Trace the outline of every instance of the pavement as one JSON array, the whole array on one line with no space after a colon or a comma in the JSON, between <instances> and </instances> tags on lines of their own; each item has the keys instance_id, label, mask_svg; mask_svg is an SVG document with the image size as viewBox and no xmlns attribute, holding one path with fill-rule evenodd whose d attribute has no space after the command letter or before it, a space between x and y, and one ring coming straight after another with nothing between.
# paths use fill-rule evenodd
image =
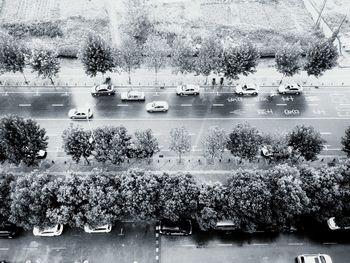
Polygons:
<instances>
[{"instance_id":1,"label":"pavement","mask_svg":"<svg viewBox=\"0 0 350 263\"><path fill-rule=\"evenodd\" d=\"M91 263L111 263L115 262L126 263L156 263L156 248L155 225L144 223L121 223L113 227L112 232L105 234L87 234L82 230L65 228L62 235L57 237L34 237L31 231L24 232L18 237L10 240L4 239L0 239L0 260L6 260L11 263L23 263L30 259L32 263L83 263L84 259Z\"/></svg>"}]
</instances>

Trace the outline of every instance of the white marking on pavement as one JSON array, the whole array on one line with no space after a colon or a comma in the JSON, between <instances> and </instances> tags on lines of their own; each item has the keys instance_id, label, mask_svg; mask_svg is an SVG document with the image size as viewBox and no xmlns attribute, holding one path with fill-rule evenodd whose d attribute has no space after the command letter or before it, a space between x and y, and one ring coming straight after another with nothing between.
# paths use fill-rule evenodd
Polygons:
<instances>
[{"instance_id":1,"label":"white marking on pavement","mask_svg":"<svg viewBox=\"0 0 350 263\"><path fill-rule=\"evenodd\" d=\"M288 243L288 245L293 246L301 246L304 244L302 243Z\"/></svg>"},{"instance_id":2,"label":"white marking on pavement","mask_svg":"<svg viewBox=\"0 0 350 263\"><path fill-rule=\"evenodd\" d=\"M232 245L234 244L217 244L217 246L224 247L234 246Z\"/></svg>"},{"instance_id":3,"label":"white marking on pavement","mask_svg":"<svg viewBox=\"0 0 350 263\"><path fill-rule=\"evenodd\" d=\"M65 247L53 247L50 249L55 250L63 250L67 248Z\"/></svg>"},{"instance_id":4,"label":"white marking on pavement","mask_svg":"<svg viewBox=\"0 0 350 263\"><path fill-rule=\"evenodd\" d=\"M186 107L192 107L192 104L182 104L179 106Z\"/></svg>"},{"instance_id":5,"label":"white marking on pavement","mask_svg":"<svg viewBox=\"0 0 350 263\"><path fill-rule=\"evenodd\" d=\"M61 104L52 104L52 107L63 107L65 105Z\"/></svg>"},{"instance_id":6,"label":"white marking on pavement","mask_svg":"<svg viewBox=\"0 0 350 263\"><path fill-rule=\"evenodd\" d=\"M30 104L18 104L19 107L29 107L32 105Z\"/></svg>"},{"instance_id":7,"label":"white marking on pavement","mask_svg":"<svg viewBox=\"0 0 350 263\"><path fill-rule=\"evenodd\" d=\"M190 136L195 136L197 134L193 133L189 133Z\"/></svg>"},{"instance_id":8,"label":"white marking on pavement","mask_svg":"<svg viewBox=\"0 0 350 263\"><path fill-rule=\"evenodd\" d=\"M287 104L283 103L278 103L280 104L276 104L276 106L287 106Z\"/></svg>"},{"instance_id":9,"label":"white marking on pavement","mask_svg":"<svg viewBox=\"0 0 350 263\"><path fill-rule=\"evenodd\" d=\"M5 251L9 250L9 248L0 248L0 251Z\"/></svg>"},{"instance_id":10,"label":"white marking on pavement","mask_svg":"<svg viewBox=\"0 0 350 263\"><path fill-rule=\"evenodd\" d=\"M214 107L223 107L225 105L223 104L213 104Z\"/></svg>"},{"instance_id":11,"label":"white marking on pavement","mask_svg":"<svg viewBox=\"0 0 350 263\"><path fill-rule=\"evenodd\" d=\"M323 150L328 151L340 151L343 149L339 148L326 148Z\"/></svg>"},{"instance_id":12,"label":"white marking on pavement","mask_svg":"<svg viewBox=\"0 0 350 263\"><path fill-rule=\"evenodd\" d=\"M325 245L335 245L338 243L334 242L325 242L321 244Z\"/></svg>"},{"instance_id":13,"label":"white marking on pavement","mask_svg":"<svg viewBox=\"0 0 350 263\"><path fill-rule=\"evenodd\" d=\"M184 244L180 246L184 247L196 247L196 245L192 244Z\"/></svg>"},{"instance_id":14,"label":"white marking on pavement","mask_svg":"<svg viewBox=\"0 0 350 263\"><path fill-rule=\"evenodd\" d=\"M127 104L117 104L118 107L126 107L130 105Z\"/></svg>"},{"instance_id":15,"label":"white marking on pavement","mask_svg":"<svg viewBox=\"0 0 350 263\"><path fill-rule=\"evenodd\" d=\"M253 243L249 245L256 246L266 246L270 244L267 243Z\"/></svg>"},{"instance_id":16,"label":"white marking on pavement","mask_svg":"<svg viewBox=\"0 0 350 263\"><path fill-rule=\"evenodd\" d=\"M329 132L320 132L321 135L331 135L333 133Z\"/></svg>"}]
</instances>

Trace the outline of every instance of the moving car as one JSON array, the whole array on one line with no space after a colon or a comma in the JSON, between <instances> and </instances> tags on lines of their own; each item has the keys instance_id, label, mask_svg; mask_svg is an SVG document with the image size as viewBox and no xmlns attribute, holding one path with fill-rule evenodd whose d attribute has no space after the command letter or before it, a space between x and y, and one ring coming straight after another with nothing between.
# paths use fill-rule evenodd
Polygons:
<instances>
[{"instance_id":1,"label":"moving car","mask_svg":"<svg viewBox=\"0 0 350 263\"><path fill-rule=\"evenodd\" d=\"M302 254L304 255L299 255L296 259L297 263L332 263L332 260L330 256L325 254Z\"/></svg>"},{"instance_id":2,"label":"moving car","mask_svg":"<svg viewBox=\"0 0 350 263\"><path fill-rule=\"evenodd\" d=\"M107 233L111 232L112 226L113 225L107 224L105 225L103 225L93 228L87 225L84 226L84 231L87 233Z\"/></svg>"},{"instance_id":3,"label":"moving car","mask_svg":"<svg viewBox=\"0 0 350 263\"><path fill-rule=\"evenodd\" d=\"M245 84L243 85L237 85L235 89L235 93L241 95L258 95L259 91L259 86L255 84Z\"/></svg>"},{"instance_id":4,"label":"moving car","mask_svg":"<svg viewBox=\"0 0 350 263\"><path fill-rule=\"evenodd\" d=\"M92 87L91 90L91 95L94 96L112 95L116 94L115 93L115 89L113 85L109 84L103 84L101 85L97 85Z\"/></svg>"},{"instance_id":5,"label":"moving car","mask_svg":"<svg viewBox=\"0 0 350 263\"><path fill-rule=\"evenodd\" d=\"M149 112L165 112L167 111L169 107L167 102L163 101L154 101L152 102L147 104L146 107L146 111Z\"/></svg>"},{"instance_id":6,"label":"moving car","mask_svg":"<svg viewBox=\"0 0 350 263\"><path fill-rule=\"evenodd\" d=\"M135 91L131 90L132 91L122 92L121 95L121 100L124 101L143 101L145 100L145 96L144 92L139 91Z\"/></svg>"},{"instance_id":7,"label":"moving car","mask_svg":"<svg viewBox=\"0 0 350 263\"><path fill-rule=\"evenodd\" d=\"M91 109L89 108L74 108L70 110L68 114L69 118L74 119L88 119L92 118L93 115Z\"/></svg>"},{"instance_id":8,"label":"moving car","mask_svg":"<svg viewBox=\"0 0 350 263\"><path fill-rule=\"evenodd\" d=\"M350 217L342 217L340 218L336 217L332 217L328 219L327 222L329 229L334 230L346 230L350 229Z\"/></svg>"},{"instance_id":9,"label":"moving car","mask_svg":"<svg viewBox=\"0 0 350 263\"><path fill-rule=\"evenodd\" d=\"M190 220L183 220L175 222L168 220L161 220L159 226L159 232L160 234L169 235L191 235L192 233L192 225Z\"/></svg>"},{"instance_id":10,"label":"moving car","mask_svg":"<svg viewBox=\"0 0 350 263\"><path fill-rule=\"evenodd\" d=\"M177 86L176 90L176 94L179 95L183 96L184 95L199 95L200 91L200 89L199 85L188 84L184 84L184 85Z\"/></svg>"},{"instance_id":11,"label":"moving car","mask_svg":"<svg viewBox=\"0 0 350 263\"><path fill-rule=\"evenodd\" d=\"M19 229L15 226L11 224L5 224L4 226L0 227L0 238L11 238L9 239L16 237L18 235Z\"/></svg>"},{"instance_id":12,"label":"moving car","mask_svg":"<svg viewBox=\"0 0 350 263\"><path fill-rule=\"evenodd\" d=\"M299 84L281 84L278 88L278 92L281 94L295 94L297 95L302 93L303 89L303 87Z\"/></svg>"},{"instance_id":13,"label":"moving car","mask_svg":"<svg viewBox=\"0 0 350 263\"><path fill-rule=\"evenodd\" d=\"M63 230L63 226L62 224L58 224L52 227L41 228L39 227L34 227L33 232L34 236L48 236L46 237L58 236L62 234Z\"/></svg>"}]
</instances>

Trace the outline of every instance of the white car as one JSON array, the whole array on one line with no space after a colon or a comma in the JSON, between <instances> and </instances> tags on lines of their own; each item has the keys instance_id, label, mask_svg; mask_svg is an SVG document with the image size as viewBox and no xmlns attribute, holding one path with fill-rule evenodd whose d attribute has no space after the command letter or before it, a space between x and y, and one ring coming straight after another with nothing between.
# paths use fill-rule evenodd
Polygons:
<instances>
[{"instance_id":1,"label":"white car","mask_svg":"<svg viewBox=\"0 0 350 263\"><path fill-rule=\"evenodd\" d=\"M187 84L183 85L177 86L176 90L176 94L179 95L183 96L184 95L199 95L200 91L200 87L197 85L190 84Z\"/></svg>"},{"instance_id":2,"label":"white car","mask_svg":"<svg viewBox=\"0 0 350 263\"><path fill-rule=\"evenodd\" d=\"M63 226L62 224L58 224L54 226L50 228L51 227L43 228L35 227L33 228L33 232L34 236L48 236L46 237L58 236L62 234L63 230Z\"/></svg>"},{"instance_id":3,"label":"white car","mask_svg":"<svg viewBox=\"0 0 350 263\"><path fill-rule=\"evenodd\" d=\"M147 104L146 107L146 111L149 112L165 112L167 111L169 107L167 102L163 101L154 101L152 102Z\"/></svg>"},{"instance_id":4,"label":"white car","mask_svg":"<svg viewBox=\"0 0 350 263\"><path fill-rule=\"evenodd\" d=\"M245 84L243 85L237 85L235 89L235 93L241 95L257 95L259 92L259 86L255 84Z\"/></svg>"},{"instance_id":5,"label":"white car","mask_svg":"<svg viewBox=\"0 0 350 263\"><path fill-rule=\"evenodd\" d=\"M303 87L299 84L283 84L278 87L278 92L282 94L295 94L297 95L302 93L303 89Z\"/></svg>"},{"instance_id":6,"label":"white car","mask_svg":"<svg viewBox=\"0 0 350 263\"><path fill-rule=\"evenodd\" d=\"M113 85L105 84L101 84L103 85L97 85L92 87L91 90L91 95L93 96L110 95L114 95L115 93L115 89Z\"/></svg>"},{"instance_id":7,"label":"white car","mask_svg":"<svg viewBox=\"0 0 350 263\"><path fill-rule=\"evenodd\" d=\"M297 262L298 263L332 263L332 260L330 256L325 254L302 254L304 255L300 255L296 258Z\"/></svg>"},{"instance_id":8,"label":"white car","mask_svg":"<svg viewBox=\"0 0 350 263\"><path fill-rule=\"evenodd\" d=\"M143 101L145 100L145 96L144 92L138 91L129 91L125 92L122 92L121 95L121 100L124 101Z\"/></svg>"},{"instance_id":9,"label":"white car","mask_svg":"<svg viewBox=\"0 0 350 263\"><path fill-rule=\"evenodd\" d=\"M93 114L90 108L74 108L70 110L68 114L69 118L74 119L89 119L93 117Z\"/></svg>"},{"instance_id":10,"label":"white car","mask_svg":"<svg viewBox=\"0 0 350 263\"><path fill-rule=\"evenodd\" d=\"M85 225L84 227L84 231L87 233L107 233L111 232L112 228L112 225L108 224L104 225L103 225L93 228L89 227L91 226Z\"/></svg>"},{"instance_id":11,"label":"white car","mask_svg":"<svg viewBox=\"0 0 350 263\"><path fill-rule=\"evenodd\" d=\"M328 219L327 222L329 229L334 230L346 230L350 229L350 225L340 226L338 225L336 221L336 217L332 217ZM345 218L347 222L350 222L350 218L349 217L347 217Z\"/></svg>"}]
</instances>

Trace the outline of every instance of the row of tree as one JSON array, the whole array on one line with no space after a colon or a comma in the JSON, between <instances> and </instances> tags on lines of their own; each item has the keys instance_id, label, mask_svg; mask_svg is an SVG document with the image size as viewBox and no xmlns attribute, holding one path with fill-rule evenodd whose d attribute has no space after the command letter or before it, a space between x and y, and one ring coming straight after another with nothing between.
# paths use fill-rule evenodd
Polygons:
<instances>
[{"instance_id":1,"label":"row of tree","mask_svg":"<svg viewBox=\"0 0 350 263\"><path fill-rule=\"evenodd\" d=\"M297 168L286 165L279 165L268 170L250 169L233 171L225 184L213 183L203 184L196 182L190 174L179 173L175 174L145 172L140 170L131 170L118 175L95 171L90 174L68 174L64 176L55 176L36 172L20 176L2 175L0 182L0 224L11 222L28 230L35 226L47 226L60 223L75 227L82 227L86 224L93 226L116 223L121 220L145 221L163 219L177 220L187 218L195 219L203 230L213 229L219 220L232 220L238 229L251 232L261 227L280 230L307 217L321 222L330 217L349 213L349 168L345 165L330 167L313 168L308 166Z\"/></svg>"}]
</instances>

